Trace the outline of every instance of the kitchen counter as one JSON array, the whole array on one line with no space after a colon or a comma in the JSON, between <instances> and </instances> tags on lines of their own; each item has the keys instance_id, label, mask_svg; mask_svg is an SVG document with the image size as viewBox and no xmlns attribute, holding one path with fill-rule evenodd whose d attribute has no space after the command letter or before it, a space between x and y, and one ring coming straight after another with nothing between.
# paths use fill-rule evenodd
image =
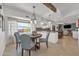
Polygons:
<instances>
[{"instance_id":1,"label":"kitchen counter","mask_svg":"<svg viewBox=\"0 0 79 59\"><path fill-rule=\"evenodd\" d=\"M55 32L51 31L49 36L48 41L52 43L57 43L58 41L58 32Z\"/></svg>"},{"instance_id":2,"label":"kitchen counter","mask_svg":"<svg viewBox=\"0 0 79 59\"><path fill-rule=\"evenodd\" d=\"M72 31L72 36L74 39L78 39L78 31Z\"/></svg>"}]
</instances>

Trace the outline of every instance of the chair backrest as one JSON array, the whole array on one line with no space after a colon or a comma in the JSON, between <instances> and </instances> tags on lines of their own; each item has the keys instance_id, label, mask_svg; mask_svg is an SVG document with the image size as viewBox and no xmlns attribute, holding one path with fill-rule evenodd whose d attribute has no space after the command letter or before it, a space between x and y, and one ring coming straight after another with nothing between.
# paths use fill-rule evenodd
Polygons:
<instances>
[{"instance_id":1,"label":"chair backrest","mask_svg":"<svg viewBox=\"0 0 79 59\"><path fill-rule=\"evenodd\" d=\"M32 45L34 43L29 35L25 34L22 34L21 37L21 45L23 46L27 46L28 47Z\"/></svg>"},{"instance_id":2,"label":"chair backrest","mask_svg":"<svg viewBox=\"0 0 79 59\"><path fill-rule=\"evenodd\" d=\"M43 35L42 36L41 38L46 38L47 37L47 33L48 32L44 31L39 32Z\"/></svg>"},{"instance_id":3,"label":"chair backrest","mask_svg":"<svg viewBox=\"0 0 79 59\"><path fill-rule=\"evenodd\" d=\"M20 42L21 40L20 41L20 36L18 32L15 32L14 35L16 39L16 42Z\"/></svg>"},{"instance_id":4,"label":"chair backrest","mask_svg":"<svg viewBox=\"0 0 79 59\"><path fill-rule=\"evenodd\" d=\"M45 38L47 42L49 37L50 32L48 31L41 31L37 33L41 33L42 35L41 39L42 38Z\"/></svg>"}]
</instances>

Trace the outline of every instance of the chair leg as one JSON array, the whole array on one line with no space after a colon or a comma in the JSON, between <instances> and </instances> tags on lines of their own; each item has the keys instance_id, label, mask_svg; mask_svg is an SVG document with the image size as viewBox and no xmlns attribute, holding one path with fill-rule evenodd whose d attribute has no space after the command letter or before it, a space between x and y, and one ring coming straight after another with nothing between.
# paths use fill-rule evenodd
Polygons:
<instances>
[{"instance_id":1,"label":"chair leg","mask_svg":"<svg viewBox=\"0 0 79 59\"><path fill-rule=\"evenodd\" d=\"M23 47L22 49L22 57L23 55Z\"/></svg>"},{"instance_id":2,"label":"chair leg","mask_svg":"<svg viewBox=\"0 0 79 59\"><path fill-rule=\"evenodd\" d=\"M18 43L16 43L16 51L18 47Z\"/></svg>"},{"instance_id":3,"label":"chair leg","mask_svg":"<svg viewBox=\"0 0 79 59\"><path fill-rule=\"evenodd\" d=\"M36 46L34 47L36 52L37 49Z\"/></svg>"},{"instance_id":4,"label":"chair leg","mask_svg":"<svg viewBox=\"0 0 79 59\"><path fill-rule=\"evenodd\" d=\"M40 48L40 41L39 43L39 50Z\"/></svg>"},{"instance_id":5,"label":"chair leg","mask_svg":"<svg viewBox=\"0 0 79 59\"><path fill-rule=\"evenodd\" d=\"M31 50L29 50L29 56L31 56Z\"/></svg>"},{"instance_id":6,"label":"chair leg","mask_svg":"<svg viewBox=\"0 0 79 59\"><path fill-rule=\"evenodd\" d=\"M46 45L48 49L48 42L46 42Z\"/></svg>"}]
</instances>

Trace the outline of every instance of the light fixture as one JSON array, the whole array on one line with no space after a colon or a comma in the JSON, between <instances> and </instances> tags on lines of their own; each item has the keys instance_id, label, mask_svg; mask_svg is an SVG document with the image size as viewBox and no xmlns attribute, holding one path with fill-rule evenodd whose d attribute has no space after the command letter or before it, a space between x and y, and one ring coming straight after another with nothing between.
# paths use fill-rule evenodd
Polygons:
<instances>
[{"instance_id":1,"label":"light fixture","mask_svg":"<svg viewBox=\"0 0 79 59\"><path fill-rule=\"evenodd\" d=\"M33 19L32 19L35 25L36 23L37 25L37 20L36 22L37 18L36 20L35 8L37 7L33 6Z\"/></svg>"}]
</instances>

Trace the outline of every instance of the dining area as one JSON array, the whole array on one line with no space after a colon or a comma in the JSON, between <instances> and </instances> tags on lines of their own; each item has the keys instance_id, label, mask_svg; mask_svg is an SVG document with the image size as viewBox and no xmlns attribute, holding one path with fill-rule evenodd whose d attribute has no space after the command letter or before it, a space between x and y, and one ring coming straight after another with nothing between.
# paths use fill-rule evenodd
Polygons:
<instances>
[{"instance_id":1,"label":"dining area","mask_svg":"<svg viewBox=\"0 0 79 59\"><path fill-rule=\"evenodd\" d=\"M53 9L52 11L50 8L47 7L50 6L51 8L51 4L53 8L53 3L38 3L40 4L32 3L34 4L30 3L29 4L25 3L19 3L21 4L15 3L12 4L4 3L2 5L4 14L0 14L4 17L2 18L1 19L1 26L0 24L1 28L0 33L1 33L0 38L1 36L0 40L1 44L0 42L0 55L7 56L20 56L18 55L23 56L52 56L56 55L54 56L67 55L79 55L79 51L78 53L79 48L77 42L78 44L78 40L74 40L76 36L75 35L73 31L72 36L68 33L70 35L63 35L67 33L67 28L64 28L64 25L71 24L71 18L70 21L67 23L66 24L64 20L63 22L63 18L62 16L64 12L60 12L65 10L62 10L63 8L67 9L73 6L74 6L74 9L73 7L71 11L76 11L74 10L78 8L75 8L75 6L77 7L79 4L62 4L62 3L60 4L54 3L54 5L57 7L55 8L53 13L52 14ZM71 26L71 29L76 29L76 27L75 26ZM74 20L73 20L72 24L75 24L75 22L77 18ZM69 5L66 8L64 7L67 5ZM68 30L70 30L69 28ZM66 20L67 22L67 19ZM77 31L78 33L78 30Z\"/></svg>"},{"instance_id":2,"label":"dining area","mask_svg":"<svg viewBox=\"0 0 79 59\"><path fill-rule=\"evenodd\" d=\"M28 55L31 56L32 54L31 55L32 51L38 52L36 51L40 50L41 44L41 43L45 43L45 44L48 49L48 40L50 32L48 31L38 32L39 31L32 31L32 34L25 34L21 33L20 35L20 32L15 32L14 35L16 43L15 46L16 44L16 52L19 48L20 46L21 48L21 56L25 55L24 54L24 50L27 51L28 51ZM44 36L44 32L47 34L45 35Z\"/></svg>"}]
</instances>

